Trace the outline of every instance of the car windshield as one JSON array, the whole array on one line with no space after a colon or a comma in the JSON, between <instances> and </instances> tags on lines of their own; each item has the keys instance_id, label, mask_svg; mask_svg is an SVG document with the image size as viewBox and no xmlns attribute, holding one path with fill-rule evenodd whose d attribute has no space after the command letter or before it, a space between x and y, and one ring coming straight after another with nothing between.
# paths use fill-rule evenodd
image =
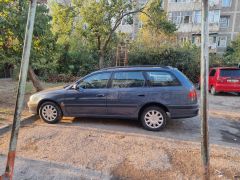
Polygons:
<instances>
[{"instance_id":1,"label":"car windshield","mask_svg":"<svg viewBox=\"0 0 240 180\"><path fill-rule=\"evenodd\" d=\"M240 77L240 69L221 69L220 74L221 77Z\"/></svg>"}]
</instances>

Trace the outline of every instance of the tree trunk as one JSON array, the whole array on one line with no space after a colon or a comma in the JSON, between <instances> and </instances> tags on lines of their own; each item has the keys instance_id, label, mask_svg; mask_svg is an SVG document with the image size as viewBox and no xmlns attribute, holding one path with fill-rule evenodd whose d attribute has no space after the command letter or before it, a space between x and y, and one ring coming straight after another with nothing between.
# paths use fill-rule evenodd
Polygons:
<instances>
[{"instance_id":1,"label":"tree trunk","mask_svg":"<svg viewBox=\"0 0 240 180\"><path fill-rule=\"evenodd\" d=\"M104 66L104 51L102 50L100 50L99 55L99 67L101 70Z\"/></svg>"},{"instance_id":2,"label":"tree trunk","mask_svg":"<svg viewBox=\"0 0 240 180\"><path fill-rule=\"evenodd\" d=\"M37 76L34 72L32 68L29 66L28 74L30 79L31 80L33 85L37 92L42 91L44 89L40 82L40 81Z\"/></svg>"}]
</instances>

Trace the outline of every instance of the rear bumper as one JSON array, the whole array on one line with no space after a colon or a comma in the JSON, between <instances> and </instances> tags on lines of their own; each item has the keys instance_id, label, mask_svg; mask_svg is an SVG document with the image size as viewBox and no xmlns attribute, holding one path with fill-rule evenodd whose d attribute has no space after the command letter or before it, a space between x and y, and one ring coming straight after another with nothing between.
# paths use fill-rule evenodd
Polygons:
<instances>
[{"instance_id":1,"label":"rear bumper","mask_svg":"<svg viewBox=\"0 0 240 180\"><path fill-rule=\"evenodd\" d=\"M29 110L29 112L32 114L38 114L37 109L37 104L29 102L27 103Z\"/></svg>"},{"instance_id":2,"label":"rear bumper","mask_svg":"<svg viewBox=\"0 0 240 180\"><path fill-rule=\"evenodd\" d=\"M240 92L240 85L237 84L233 85L229 84L231 85L226 85L216 84L215 89L217 92Z\"/></svg>"},{"instance_id":3,"label":"rear bumper","mask_svg":"<svg viewBox=\"0 0 240 180\"><path fill-rule=\"evenodd\" d=\"M197 116L199 112L199 106L197 105L186 105L182 106L170 106L169 109L171 116L171 118L188 118Z\"/></svg>"}]
</instances>

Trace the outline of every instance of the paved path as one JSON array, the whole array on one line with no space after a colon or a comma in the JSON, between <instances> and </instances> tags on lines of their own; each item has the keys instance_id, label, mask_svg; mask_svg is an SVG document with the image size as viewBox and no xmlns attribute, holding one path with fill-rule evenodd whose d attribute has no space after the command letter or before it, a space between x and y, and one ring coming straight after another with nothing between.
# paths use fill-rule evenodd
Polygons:
<instances>
[{"instance_id":1,"label":"paved path","mask_svg":"<svg viewBox=\"0 0 240 180\"><path fill-rule=\"evenodd\" d=\"M161 137L165 137L175 139L191 141L200 141L200 136L201 138L200 131L200 120L199 116L194 118L182 119L169 120L169 121L165 129L159 132L154 132L143 130L139 121L119 119L103 119L81 118L66 118L59 124L53 125L57 128L64 127L74 127L78 126L81 127L99 129L97 130L116 131L130 133L140 134ZM209 124L210 139L210 143L222 145L233 146L240 146L240 121L233 121L226 119L210 117ZM49 125L39 120L40 125L47 126Z\"/></svg>"}]
</instances>

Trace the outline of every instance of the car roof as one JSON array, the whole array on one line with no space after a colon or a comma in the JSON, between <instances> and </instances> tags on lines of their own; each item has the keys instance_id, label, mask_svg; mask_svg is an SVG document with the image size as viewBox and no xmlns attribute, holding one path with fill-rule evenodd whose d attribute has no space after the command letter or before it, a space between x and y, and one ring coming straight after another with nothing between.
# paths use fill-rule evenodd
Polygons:
<instances>
[{"instance_id":1,"label":"car roof","mask_svg":"<svg viewBox=\"0 0 240 180\"><path fill-rule=\"evenodd\" d=\"M219 70L224 69L240 69L240 68L236 67L214 67L209 69L221 69Z\"/></svg>"},{"instance_id":2,"label":"car roof","mask_svg":"<svg viewBox=\"0 0 240 180\"><path fill-rule=\"evenodd\" d=\"M114 67L104 68L97 71L98 72L114 71L123 71L127 70L125 71L138 70L169 70L174 69L173 67L169 66L118 66Z\"/></svg>"}]
</instances>

